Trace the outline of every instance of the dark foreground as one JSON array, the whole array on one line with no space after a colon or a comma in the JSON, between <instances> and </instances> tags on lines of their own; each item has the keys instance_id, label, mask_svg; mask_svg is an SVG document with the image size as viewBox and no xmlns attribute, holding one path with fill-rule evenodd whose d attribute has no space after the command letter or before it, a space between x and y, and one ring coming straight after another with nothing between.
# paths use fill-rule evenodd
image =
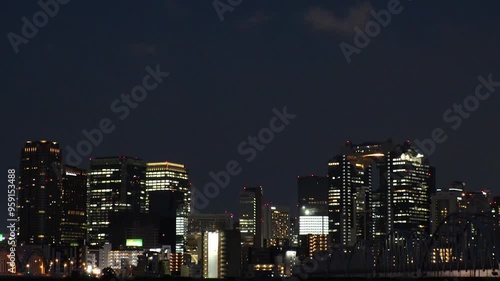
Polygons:
<instances>
[{"instance_id":1,"label":"dark foreground","mask_svg":"<svg viewBox=\"0 0 500 281\"><path fill-rule=\"evenodd\" d=\"M144 281L156 281L160 280L177 281L204 280L204 279L185 278L175 277L165 277L161 278L147 277L136 277L132 279L122 279L114 277L91 278L91 277L78 278L64 277L66 278L58 277L25 276L0 276L0 280L21 280L32 281L36 280L47 281L117 281L125 280ZM306 281L314 281L333 280L337 281L346 280L378 280L382 281L415 280L437 281L466 280L500 280L500 278L487 277L487 278L474 277L462 278L463 277L455 278L439 278L435 277L421 278L366 278L354 277L350 278L344 277L336 277L334 278L310 278ZM210 279L213 280L225 280L232 281L230 280L239 281L272 281L301 280L301 279L290 278L270 279L259 278L249 279L230 278L226 279Z\"/></svg>"}]
</instances>

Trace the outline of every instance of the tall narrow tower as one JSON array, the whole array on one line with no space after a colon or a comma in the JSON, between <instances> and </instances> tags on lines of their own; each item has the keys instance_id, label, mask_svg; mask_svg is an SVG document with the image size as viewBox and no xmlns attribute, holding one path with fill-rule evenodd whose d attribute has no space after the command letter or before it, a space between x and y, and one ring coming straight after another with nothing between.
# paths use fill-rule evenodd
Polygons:
<instances>
[{"instance_id":1,"label":"tall narrow tower","mask_svg":"<svg viewBox=\"0 0 500 281\"><path fill-rule=\"evenodd\" d=\"M183 164L174 163L165 161L163 162L155 162L147 163L146 178L146 191L148 195L148 205L151 213L166 217L170 217L169 223L163 223L162 227L175 231L175 253L183 253L186 245L186 238L188 227L188 216L191 212L191 187L188 178L188 171ZM173 224L168 227L164 224Z\"/></svg>"},{"instance_id":2,"label":"tall narrow tower","mask_svg":"<svg viewBox=\"0 0 500 281\"><path fill-rule=\"evenodd\" d=\"M76 243L80 243L87 237L87 212L86 199L87 195L86 191L87 185L87 171L85 170L70 166L64 166L62 172L63 187L61 209L62 213L61 222L61 243L66 246L69 246Z\"/></svg>"},{"instance_id":3,"label":"tall narrow tower","mask_svg":"<svg viewBox=\"0 0 500 281\"><path fill-rule=\"evenodd\" d=\"M258 187L244 187L244 190L240 194L240 206L241 210L240 221L240 229L243 240L244 243L252 245L256 247L262 247L263 243L262 228L263 224L262 205L262 200L263 192L262 185Z\"/></svg>"},{"instance_id":4,"label":"tall narrow tower","mask_svg":"<svg viewBox=\"0 0 500 281\"><path fill-rule=\"evenodd\" d=\"M19 218L19 243L24 244L51 245L59 245L61 236L60 228L61 212L61 200L62 184L60 175L57 169L61 167L61 152L58 143L44 140L38 141L27 141L21 153L21 158L19 184L18 212Z\"/></svg>"}]
</instances>

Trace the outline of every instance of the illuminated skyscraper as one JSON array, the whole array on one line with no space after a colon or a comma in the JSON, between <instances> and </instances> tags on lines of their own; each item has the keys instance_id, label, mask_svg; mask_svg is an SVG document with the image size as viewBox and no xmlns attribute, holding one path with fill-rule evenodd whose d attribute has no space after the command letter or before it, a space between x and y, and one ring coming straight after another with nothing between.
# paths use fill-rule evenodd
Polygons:
<instances>
[{"instance_id":1,"label":"illuminated skyscraper","mask_svg":"<svg viewBox=\"0 0 500 281\"><path fill-rule=\"evenodd\" d=\"M105 242L109 241L109 232L111 214L122 213L143 214L148 212L146 193L146 163L138 158L121 157L99 158L90 159L90 168L88 172L87 205L87 209L88 239L91 246L102 246Z\"/></svg>"},{"instance_id":2,"label":"illuminated skyscraper","mask_svg":"<svg viewBox=\"0 0 500 281\"><path fill-rule=\"evenodd\" d=\"M300 249L299 254L302 256L312 254L310 249L316 249L314 245L318 241L327 241L328 231L328 178L321 176L307 176L298 178L298 189L299 239L299 245ZM329 244L321 244L326 248Z\"/></svg>"},{"instance_id":3,"label":"illuminated skyscraper","mask_svg":"<svg viewBox=\"0 0 500 281\"><path fill-rule=\"evenodd\" d=\"M146 191L150 194L155 191L178 191L184 194L183 214L189 215L191 212L191 189L188 177L188 171L183 164L179 164L165 161L166 162L157 162L147 163L146 184Z\"/></svg>"},{"instance_id":4,"label":"illuminated skyscraper","mask_svg":"<svg viewBox=\"0 0 500 281\"><path fill-rule=\"evenodd\" d=\"M459 182L453 182L450 186L441 189L439 188L437 192L431 196L431 233L434 233L446 217L454 213L464 211L465 203L465 186L463 183L459 184Z\"/></svg>"},{"instance_id":5,"label":"illuminated skyscraper","mask_svg":"<svg viewBox=\"0 0 500 281\"><path fill-rule=\"evenodd\" d=\"M234 231L228 231L206 232L202 233L202 239L201 252L203 268L202 277L208 279L208 278L221 279L228 277L240 277L241 256L240 237L240 232L232 230Z\"/></svg>"},{"instance_id":6,"label":"illuminated skyscraper","mask_svg":"<svg viewBox=\"0 0 500 281\"><path fill-rule=\"evenodd\" d=\"M398 231L403 231L411 233L416 236L429 232L430 216L430 196L435 190L435 182L434 168L430 166L427 159L421 154L407 141L401 145L396 145L389 141L382 143L366 143L355 145L348 141L342 153L334 158L328 163L329 171L329 230L332 234L332 242L336 245L352 246L356 241L365 240L381 240L388 234Z\"/></svg>"},{"instance_id":7,"label":"illuminated skyscraper","mask_svg":"<svg viewBox=\"0 0 500 281\"><path fill-rule=\"evenodd\" d=\"M265 204L263 208L263 236L267 246L282 246L289 245L291 240L290 219L290 211L289 207L285 206L275 206L271 204Z\"/></svg>"},{"instance_id":8,"label":"illuminated skyscraper","mask_svg":"<svg viewBox=\"0 0 500 281\"><path fill-rule=\"evenodd\" d=\"M58 170L61 166L61 152L58 143L44 140L34 142L27 141L21 153L21 160L19 176L18 210L19 222L19 230L18 243L27 244L48 245L59 245L61 236L60 230L61 210L61 199L62 183Z\"/></svg>"},{"instance_id":9,"label":"illuminated skyscraper","mask_svg":"<svg viewBox=\"0 0 500 281\"><path fill-rule=\"evenodd\" d=\"M317 176L304 176L298 178L298 197L299 219L299 235L318 234L328 234L328 181L327 177Z\"/></svg>"},{"instance_id":10,"label":"illuminated skyscraper","mask_svg":"<svg viewBox=\"0 0 500 281\"><path fill-rule=\"evenodd\" d=\"M290 239L290 211L288 207L282 206L271 206L271 239Z\"/></svg>"},{"instance_id":11,"label":"illuminated skyscraper","mask_svg":"<svg viewBox=\"0 0 500 281\"><path fill-rule=\"evenodd\" d=\"M87 234L86 197L87 195L87 171L79 168L68 166L64 166L62 173L63 184L62 197L62 204L61 233L61 241L63 245L69 246L76 243L80 243L86 238Z\"/></svg>"},{"instance_id":12,"label":"illuminated skyscraper","mask_svg":"<svg viewBox=\"0 0 500 281\"><path fill-rule=\"evenodd\" d=\"M186 245L186 237L188 229L188 217L191 212L191 187L188 178L188 171L183 164L179 164L165 161L166 162L159 162L147 163L146 182L146 190L149 198L147 206L154 198L157 206L149 206L154 207L155 212L164 217L175 217L175 226L172 226L176 234L176 245L171 245L176 253L183 253ZM172 215L166 213L160 209L166 206L170 206ZM165 197L165 192L175 192L175 198ZM161 200L166 200L163 204Z\"/></svg>"},{"instance_id":13,"label":"illuminated skyscraper","mask_svg":"<svg viewBox=\"0 0 500 281\"><path fill-rule=\"evenodd\" d=\"M248 245L252 245L256 247L262 247L263 244L262 227L263 218L262 213L262 200L263 192L262 185L258 187L244 187L244 190L240 194L240 206L241 210L240 217L240 229L242 237L244 243Z\"/></svg>"}]
</instances>

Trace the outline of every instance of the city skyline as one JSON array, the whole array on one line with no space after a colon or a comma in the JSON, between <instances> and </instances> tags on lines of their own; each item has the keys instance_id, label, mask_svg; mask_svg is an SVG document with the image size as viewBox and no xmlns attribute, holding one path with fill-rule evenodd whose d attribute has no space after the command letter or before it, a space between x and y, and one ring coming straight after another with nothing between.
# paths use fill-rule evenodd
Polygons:
<instances>
[{"instance_id":1,"label":"city skyline","mask_svg":"<svg viewBox=\"0 0 500 281\"><path fill-rule=\"evenodd\" d=\"M495 2L473 5L466 3L433 3L433 10L420 3L404 3L404 9L358 54L353 55L349 65L338 46L342 41L353 44L355 23L349 21L349 10L367 20L374 19L370 12L386 9L386 3L361 1L359 6L354 3L265 3L246 1L220 19L211 2L201 4L188 1L177 3L168 0L161 3L121 4L100 3L100 8L76 2L61 6L58 14L26 44L21 44L16 55L6 35L0 45L7 77L5 93L4 129L13 137L2 140L3 147L9 147L1 164L4 170L18 167L18 145L29 139L54 139L74 149L85 137L81 131L99 128L102 118L111 118L116 130L104 136L100 145L93 148L92 156L130 155L153 160L169 159L195 168L191 174L191 182L200 189L211 180L209 173L222 170L231 159L244 163L246 156L238 154L238 145L270 123L273 108L280 110L285 106L297 117L258 154L253 162L242 165L243 170L207 208L222 212L219 202L229 202L235 210L238 204L230 202L243 185L263 185L270 202L292 205L295 198L280 193L295 186L294 176L311 174L328 174L323 166L345 140L358 141L382 140L392 136L396 142L431 138L434 128L443 128L448 137L446 142L438 144L429 159L439 171L438 187L445 185L452 179L464 180L471 188L500 191L494 176L499 164L488 159L500 152L497 143L499 136L490 123L498 118L496 92L466 118L461 119L461 126L455 130L456 116L448 123L442 115L476 91L479 76L497 81L500 58L496 51L500 45L496 34L500 21L494 14L499 4ZM122 107L121 94L130 94L148 73L146 66L154 69L159 63L161 71L171 73L134 108L130 108L125 120L126 109L113 111L110 106L118 99L117 107ZM20 35L23 15L29 18L40 8L36 3L27 6L16 2L8 2L2 30L4 35L13 32ZM96 21L88 21L84 14L96 14ZM107 25L109 12L115 11L110 21L117 24ZM328 25L329 18L339 25ZM424 19L425 24L414 26ZM465 10L464 18L457 18ZM7 218L3 210L0 217ZM453 161L458 156L463 161Z\"/></svg>"},{"instance_id":2,"label":"city skyline","mask_svg":"<svg viewBox=\"0 0 500 281\"><path fill-rule=\"evenodd\" d=\"M475 253L487 250L482 263L492 263L484 266L496 270L494 243L498 242L498 197L490 191L468 189L465 183L454 180L447 187L435 188L436 170L408 139L400 144L389 141L353 143L347 140L344 148L328 162L328 176L307 175L297 177L296 208L299 217L290 217L290 207L266 203L262 186L244 186L239 196L240 215L233 225L233 213L209 213L197 208L195 194L189 181L189 169L185 165L168 161L152 162L134 157L121 156L89 158L88 170L65 165L59 142L46 140L26 141L21 154L17 208L18 216L17 242L23 253L18 263L20 271L28 272L42 257L42 265L33 270L33 274L59 274L61 270L52 266L60 257L78 268L84 268L87 262L99 270L110 266L118 270L125 260L132 267L153 270L143 263L151 251L164 262L169 274L192 276L181 269L202 270L204 276L219 277L252 274L291 275L285 268L296 268L295 259L312 261L323 266L332 266L316 259L317 254L329 252L329 261L336 263L335 271L343 267L344 256L337 256L336 251L357 255L364 253L355 270L385 272L417 271L419 267L432 271L440 263L456 264L457 268L467 268L468 261L476 263L475 257L462 260L459 253L465 253L470 246ZM480 241L472 244L451 234L457 230L461 234L465 231L465 238ZM44 252L24 255L29 248ZM405 251L395 254L390 252L399 248ZM224 263L231 256L231 265Z\"/></svg>"},{"instance_id":3,"label":"city skyline","mask_svg":"<svg viewBox=\"0 0 500 281\"><path fill-rule=\"evenodd\" d=\"M500 154L500 131L493 126L499 118L500 66L500 2L386 0L326 1L175 0L102 2L59 0L39 0L30 2L7 1L1 12L0 43L3 108L1 145L4 149L0 166L7 174L6 190L0 197L7 205L0 213L0 273L17 271L35 275L65 276L79 271L98 276L105 267L120 271L121 275L189 276L195 278L252 277L338 277L353 274L413 274L420 277L438 275L448 268L450 277L460 275L462 269L481 268L484 275L500 277L500 186L496 177L500 164L495 157ZM308 265L314 265L316 272L309 272Z\"/></svg>"},{"instance_id":4,"label":"city skyline","mask_svg":"<svg viewBox=\"0 0 500 281\"><path fill-rule=\"evenodd\" d=\"M64 157L62 148L59 153L60 161L50 166L51 170L58 174L54 177L59 177L64 175L64 169L60 168L61 163L63 166L75 169L83 169L85 172L89 170L92 160L99 159L126 157L143 161L141 157L115 156L97 156L89 157L88 160L81 163L87 163L87 165L82 164L77 167L72 166L62 162ZM206 211L203 205L198 209L193 210L199 213L208 213L212 214L230 212L240 216L240 204L233 204L233 208L208 208ZM178 164L169 160L169 161L160 162L156 161L157 162L146 161L144 163L151 167L165 164L168 165L173 165L175 170L175 167L184 169L184 165ZM440 181L446 183L441 186L434 184L435 188L434 191L440 191L442 188L447 189L450 182L457 182L466 185L466 182L461 179L449 179ZM286 205L280 201L272 201L269 197L263 197L262 202L268 202L274 205L282 205L293 206L297 204ZM468 191L475 190L473 191L487 190L494 195L499 193L495 193L495 189L479 188L471 187L468 185ZM386 145L387 141L391 143L394 141L390 138L385 142L365 142L364 144L370 145L379 143L384 146ZM58 148L61 142L43 139L37 141L44 143L55 143ZM321 173L314 172L309 174L298 175L297 177L321 176ZM333 161L331 155L326 162L329 167L325 169L326 173L325 177L329 174L330 164ZM301 210L291 208L291 214L295 216L299 216ZM339 148L336 155L345 151L345 148ZM242 187L236 187L240 189L251 185L246 184L245 183ZM34 142L31 140L26 140L27 145ZM259 184L256 184L262 188L264 193L266 188ZM410 140L405 140L404 143L410 143ZM351 144L351 140L347 140L346 143ZM217 201L217 198L209 200ZM123 153L117 155L128 155ZM191 180L189 182L192 186L193 184ZM62 181L63 177L57 180ZM252 182L259 182L258 179ZM432 164L433 169L436 167ZM418 145L414 147L418 149ZM200 193L204 191L200 189ZM155 158L162 158L159 156ZM15 167L13 168L17 169L19 168ZM148 189L152 189L150 186Z\"/></svg>"},{"instance_id":5,"label":"city skyline","mask_svg":"<svg viewBox=\"0 0 500 281\"><path fill-rule=\"evenodd\" d=\"M208 210L192 201L195 197L192 193L192 183L188 178L188 169L184 164L180 164L170 161L147 161L139 157L119 156L105 156L89 157L87 168L83 164L76 168L63 162L63 151L59 148L60 142L45 139L35 141L27 140L21 154L21 160L20 165L34 165L29 164L40 157L32 157L37 150L30 150L30 146L34 148L37 144L51 149L51 153L56 153L52 158L42 158L42 161L50 160L51 164L44 163L46 169L52 173L56 185L61 185L78 174L86 175L92 168L92 163L98 160L102 163L112 161L133 161L145 167L143 178L144 192L152 192L164 190L178 189L190 195L184 199L186 208L183 212L187 214L226 214L231 213L239 218L243 202L237 203L235 209L223 208L216 211ZM429 174L432 178L429 183L428 192L432 193L450 190L464 192L468 194L489 192L489 197L498 195L494 190L472 188L463 181L451 178L446 185L440 186L436 185L436 168L428 163L428 158L421 154L417 147L408 140L403 141L403 145L393 143L392 137L387 140L379 142L366 142L354 144L348 139L343 148L339 149L337 155L327 161L327 175L323 176L319 174L306 174L297 176L298 182L310 179L312 183L323 180L330 187L325 186L329 191L325 194L321 194L331 203L340 200L339 190L332 189L332 184L340 179L345 168L333 173L335 167L342 167L348 163L357 168L364 166L371 170L370 165L378 165L379 158L384 156L381 152L394 151L403 155L393 161L409 161L407 162L397 162L403 169L416 169L415 165L420 165L425 162ZM289 205L271 201L264 194L265 188L261 185L253 186L247 184L238 188L243 188L243 193L248 190L260 190L261 195L257 201L262 205L278 205L291 207L291 214L298 217L301 213L301 202L297 200L296 204ZM361 173L361 177L353 182L360 182L367 181L364 185L370 186L372 181ZM419 161L418 164L408 157L413 157ZM403 176L395 174L396 180ZM73 190L75 183L70 182ZM300 191L297 191L297 195L301 198ZM164 181L168 178L174 181L167 180L168 184ZM21 186L27 185L21 181ZM68 170L70 174L73 177L68 177ZM65 200L61 193L61 200ZM147 201L142 208L146 208ZM332 175L338 176L330 179ZM344 161L341 157L345 153L344 157ZM146 175L150 179L146 181ZM74 189L71 193L77 193ZM66 200L74 200L67 197ZM420 157L425 160L418 160ZM350 155L347 159L345 155ZM31 162L25 162L30 160L31 155ZM238 196L242 197L241 192ZM361 157L362 161L357 158Z\"/></svg>"}]
</instances>

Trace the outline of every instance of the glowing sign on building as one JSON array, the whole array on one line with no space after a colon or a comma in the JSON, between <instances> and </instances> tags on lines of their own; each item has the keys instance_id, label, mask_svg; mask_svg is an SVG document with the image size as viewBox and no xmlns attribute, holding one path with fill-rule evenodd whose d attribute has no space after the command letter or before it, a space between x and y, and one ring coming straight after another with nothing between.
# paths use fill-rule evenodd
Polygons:
<instances>
[{"instance_id":1,"label":"glowing sign on building","mask_svg":"<svg viewBox=\"0 0 500 281\"><path fill-rule=\"evenodd\" d=\"M126 246L129 247L142 247L143 245L143 240L141 239L127 239L126 242Z\"/></svg>"}]
</instances>

